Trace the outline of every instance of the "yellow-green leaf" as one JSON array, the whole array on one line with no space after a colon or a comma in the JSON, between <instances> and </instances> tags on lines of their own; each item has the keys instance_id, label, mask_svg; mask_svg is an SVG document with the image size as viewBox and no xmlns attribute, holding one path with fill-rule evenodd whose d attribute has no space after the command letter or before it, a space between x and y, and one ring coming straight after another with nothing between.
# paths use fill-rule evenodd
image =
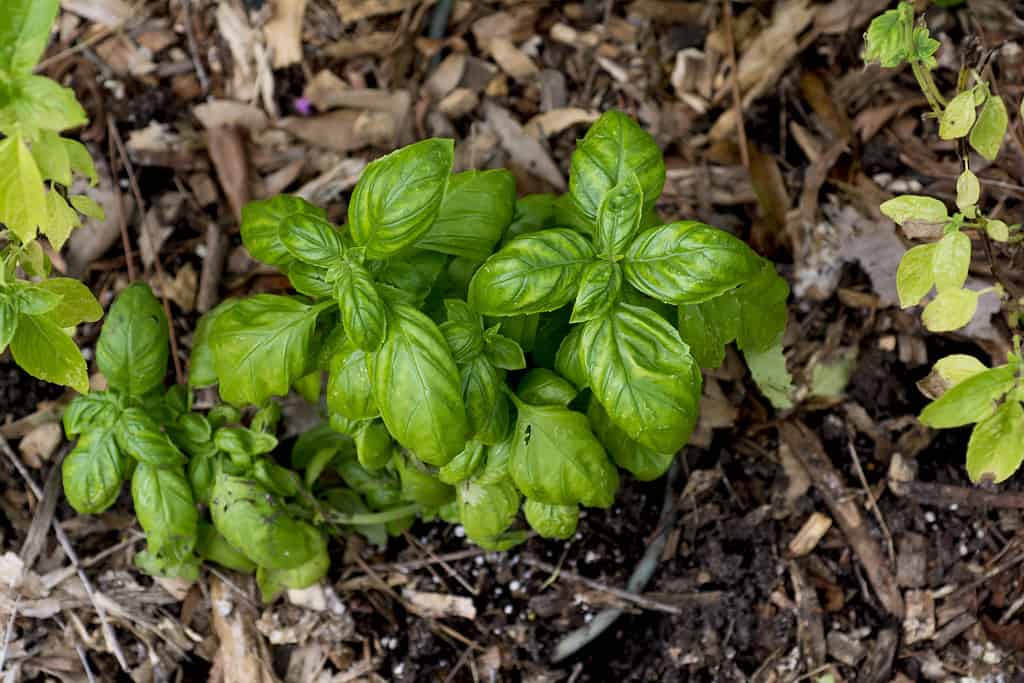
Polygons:
<instances>
[{"instance_id":1,"label":"yellow-green leaf","mask_svg":"<svg viewBox=\"0 0 1024 683\"><path fill-rule=\"evenodd\" d=\"M969 476L974 483L989 479L996 484L1004 481L1018 470L1024 457L1024 411L1018 401L1007 401L998 408L993 415L978 423L972 432L967 451L967 467Z\"/></svg>"},{"instance_id":2,"label":"yellow-green leaf","mask_svg":"<svg viewBox=\"0 0 1024 683\"><path fill-rule=\"evenodd\" d=\"M72 206L80 213L96 220L101 221L105 219L105 213L103 207L90 197L85 195L71 195L69 198Z\"/></svg>"},{"instance_id":3,"label":"yellow-green leaf","mask_svg":"<svg viewBox=\"0 0 1024 683\"><path fill-rule=\"evenodd\" d=\"M990 161L996 158L1006 133L1008 122L1008 117L1005 104L1000 97L991 94L985 102L969 137L969 143L978 153Z\"/></svg>"},{"instance_id":4,"label":"yellow-green leaf","mask_svg":"<svg viewBox=\"0 0 1024 683\"><path fill-rule=\"evenodd\" d=\"M70 207L65 199L52 188L46 195L46 202L48 217L47 223L42 226L42 231L46 236L53 247L59 251L63 246L73 229L81 225L81 221L77 213Z\"/></svg>"},{"instance_id":5,"label":"yellow-green leaf","mask_svg":"<svg viewBox=\"0 0 1024 683\"><path fill-rule=\"evenodd\" d=\"M985 226L986 231L990 238L999 242L1006 242L1009 238L1009 227L1004 221L996 219L993 219L986 221Z\"/></svg>"},{"instance_id":6,"label":"yellow-green leaf","mask_svg":"<svg viewBox=\"0 0 1024 683\"><path fill-rule=\"evenodd\" d=\"M933 265L936 244L927 244L914 247L906 252L900 262L897 272L897 289L901 307L905 308L916 305L930 290L934 284Z\"/></svg>"},{"instance_id":7,"label":"yellow-green leaf","mask_svg":"<svg viewBox=\"0 0 1024 683\"><path fill-rule=\"evenodd\" d=\"M65 334L59 326L45 316L22 315L10 345L15 362L31 375L45 381L68 386L84 394L88 392L89 386L86 364L73 340Z\"/></svg>"},{"instance_id":8,"label":"yellow-green leaf","mask_svg":"<svg viewBox=\"0 0 1024 683\"><path fill-rule=\"evenodd\" d=\"M960 93L948 103L940 119L939 136L946 141L967 136L975 122L977 116L973 91L969 90Z\"/></svg>"},{"instance_id":9,"label":"yellow-green leaf","mask_svg":"<svg viewBox=\"0 0 1024 683\"><path fill-rule=\"evenodd\" d=\"M967 279L971 255L971 242L968 236L960 231L947 234L937 243L933 257L932 264L933 275L936 287L940 293L949 290L962 288Z\"/></svg>"},{"instance_id":10,"label":"yellow-green leaf","mask_svg":"<svg viewBox=\"0 0 1024 683\"><path fill-rule=\"evenodd\" d=\"M0 222L4 223L22 242L28 242L35 237L37 227L47 222L47 206L42 178L35 160L19 134L0 141Z\"/></svg>"},{"instance_id":11,"label":"yellow-green leaf","mask_svg":"<svg viewBox=\"0 0 1024 683\"><path fill-rule=\"evenodd\" d=\"M970 169L965 169L958 178L956 185L956 203L959 210L968 218L974 218L976 215L976 206L980 197L980 184L976 175Z\"/></svg>"},{"instance_id":12,"label":"yellow-green leaf","mask_svg":"<svg viewBox=\"0 0 1024 683\"><path fill-rule=\"evenodd\" d=\"M926 328L933 332L946 332L958 329L966 325L975 313L980 292L966 289L949 289L938 294L925 308L922 315L922 319Z\"/></svg>"},{"instance_id":13,"label":"yellow-green leaf","mask_svg":"<svg viewBox=\"0 0 1024 683\"><path fill-rule=\"evenodd\" d=\"M944 223L949 220L948 212L945 206L940 200L925 196L913 195L901 195L887 201L880 205L881 212L901 226L908 221L917 221L929 223Z\"/></svg>"},{"instance_id":14,"label":"yellow-green leaf","mask_svg":"<svg viewBox=\"0 0 1024 683\"><path fill-rule=\"evenodd\" d=\"M39 137L33 142L31 150L42 176L46 180L52 180L65 186L70 186L72 181L72 166L68 151L63 139L55 131L45 130L40 132Z\"/></svg>"}]
</instances>

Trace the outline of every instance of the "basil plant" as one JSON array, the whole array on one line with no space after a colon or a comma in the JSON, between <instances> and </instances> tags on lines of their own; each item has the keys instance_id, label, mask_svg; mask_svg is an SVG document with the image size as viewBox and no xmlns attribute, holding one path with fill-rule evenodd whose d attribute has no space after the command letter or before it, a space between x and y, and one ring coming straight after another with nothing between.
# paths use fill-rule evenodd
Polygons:
<instances>
[{"instance_id":1,"label":"basil plant","mask_svg":"<svg viewBox=\"0 0 1024 683\"><path fill-rule=\"evenodd\" d=\"M517 197L513 175L504 169L453 173L454 142L428 138L369 163L353 192L345 226L332 225L323 210L291 195L249 203L243 214L242 241L254 257L285 272L295 292L227 300L199 321L189 375L191 386L216 386L227 405L264 407L293 388L324 405L330 428L306 436L301 465L316 460L306 483L313 491L338 479L360 498L337 494L324 505L327 515L384 515L393 532L417 514L461 523L472 540L485 548L504 549L524 539L528 527L545 537L566 538L574 533L580 506L607 508L614 502L620 468L645 481L662 476L695 427L701 393L701 368L718 366L730 341L746 353L762 352L777 344L785 324L787 287L771 265L733 235L695 221L664 223L654 210L665 181L665 165L657 143L629 117L613 110L596 121L572 155L569 194Z\"/></svg>"}]
</instances>

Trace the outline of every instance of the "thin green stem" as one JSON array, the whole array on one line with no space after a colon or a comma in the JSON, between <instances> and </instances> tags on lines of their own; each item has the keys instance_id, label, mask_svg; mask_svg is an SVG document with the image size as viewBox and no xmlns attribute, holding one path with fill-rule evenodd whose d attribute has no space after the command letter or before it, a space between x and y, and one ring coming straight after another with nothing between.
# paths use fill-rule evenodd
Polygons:
<instances>
[{"instance_id":1,"label":"thin green stem","mask_svg":"<svg viewBox=\"0 0 1024 683\"><path fill-rule=\"evenodd\" d=\"M417 514L422 510L422 506L414 503L404 506L375 513L346 514L334 512L328 512L326 516L327 521L334 524L349 526L356 526L381 524L405 518Z\"/></svg>"},{"instance_id":2,"label":"thin green stem","mask_svg":"<svg viewBox=\"0 0 1024 683\"><path fill-rule=\"evenodd\" d=\"M945 102L938 90L928 70L918 61L910 61L912 70L921 90L925 96L936 115L941 116L945 106Z\"/></svg>"}]
</instances>

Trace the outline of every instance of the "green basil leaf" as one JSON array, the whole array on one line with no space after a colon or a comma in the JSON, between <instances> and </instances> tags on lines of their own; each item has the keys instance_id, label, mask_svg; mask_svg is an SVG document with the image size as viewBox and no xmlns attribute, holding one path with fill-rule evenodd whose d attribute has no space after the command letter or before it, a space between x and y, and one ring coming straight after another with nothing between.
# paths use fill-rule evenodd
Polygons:
<instances>
[{"instance_id":1,"label":"green basil leaf","mask_svg":"<svg viewBox=\"0 0 1024 683\"><path fill-rule=\"evenodd\" d=\"M202 453L192 453L188 463L188 478L196 501L205 505L209 505L212 496L213 488L219 470L218 461L215 450Z\"/></svg>"},{"instance_id":2,"label":"green basil leaf","mask_svg":"<svg viewBox=\"0 0 1024 683\"><path fill-rule=\"evenodd\" d=\"M87 430L79 439L75 447L62 463L62 475L64 491L68 501L79 514L98 514L110 508L118 498L125 473L126 463L116 444L112 427Z\"/></svg>"},{"instance_id":3,"label":"green basil leaf","mask_svg":"<svg viewBox=\"0 0 1024 683\"><path fill-rule=\"evenodd\" d=\"M526 359L522 348L513 340L505 336L496 334L485 334L484 341L484 352L488 361L495 367L507 370L520 370L526 368Z\"/></svg>"},{"instance_id":4,"label":"green basil leaf","mask_svg":"<svg viewBox=\"0 0 1024 683\"><path fill-rule=\"evenodd\" d=\"M939 137L945 140L950 140L967 136L975 122L977 114L973 90L968 90L958 94L947 104L940 118Z\"/></svg>"},{"instance_id":5,"label":"green basil leaf","mask_svg":"<svg viewBox=\"0 0 1024 683\"><path fill-rule=\"evenodd\" d=\"M450 485L455 485L472 477L481 469L486 461L486 445L479 441L470 440L459 454L439 470L438 476L441 481Z\"/></svg>"},{"instance_id":6,"label":"green basil leaf","mask_svg":"<svg viewBox=\"0 0 1024 683\"><path fill-rule=\"evenodd\" d=\"M0 109L0 129L19 129L34 139L36 132L42 130L61 131L85 125L88 121L84 110L76 98L74 91L46 77L34 75L23 75L14 80L12 84L12 96L5 107Z\"/></svg>"},{"instance_id":7,"label":"green basil leaf","mask_svg":"<svg viewBox=\"0 0 1024 683\"><path fill-rule=\"evenodd\" d=\"M976 311L980 292L966 289L948 289L941 292L927 305L922 313L922 321L927 329L933 332L949 332L960 328L968 324Z\"/></svg>"},{"instance_id":8,"label":"green basil leaf","mask_svg":"<svg viewBox=\"0 0 1024 683\"><path fill-rule=\"evenodd\" d=\"M512 219L506 230L502 241L503 245L518 236L524 234L538 231L558 226L555 219L555 204L556 196L552 194L531 194L516 200Z\"/></svg>"},{"instance_id":9,"label":"green basil leaf","mask_svg":"<svg viewBox=\"0 0 1024 683\"><path fill-rule=\"evenodd\" d=\"M178 561L144 550L135 554L133 562L136 567L150 576L175 579L180 579L188 583L198 582L202 562L201 558L188 554Z\"/></svg>"},{"instance_id":10,"label":"green basil leaf","mask_svg":"<svg viewBox=\"0 0 1024 683\"><path fill-rule=\"evenodd\" d=\"M291 454L291 465L294 470L306 470L322 451L327 451L331 453L331 460L339 460L351 459L355 457L355 448L353 440L349 435L340 433L330 428L328 424L321 423L315 427L304 432L300 435L293 446Z\"/></svg>"},{"instance_id":11,"label":"green basil leaf","mask_svg":"<svg viewBox=\"0 0 1024 683\"><path fill-rule=\"evenodd\" d=\"M965 380L988 369L982 362L973 356L962 354L952 354L939 359L933 366L932 372L935 373L951 387L956 385Z\"/></svg>"},{"instance_id":12,"label":"green basil leaf","mask_svg":"<svg viewBox=\"0 0 1024 683\"><path fill-rule=\"evenodd\" d=\"M103 309L90 290L82 283L76 279L58 277L45 280L39 283L38 287L59 296L60 300L56 307L50 311L48 317L60 327L71 327L82 322L96 322L103 316Z\"/></svg>"},{"instance_id":13,"label":"green basil leaf","mask_svg":"<svg viewBox=\"0 0 1024 683\"><path fill-rule=\"evenodd\" d=\"M580 340L583 330L583 326L574 326L563 339L556 353L555 368L558 373L567 379L580 390L587 388L589 384L589 378L580 351Z\"/></svg>"},{"instance_id":14,"label":"green basil leaf","mask_svg":"<svg viewBox=\"0 0 1024 683\"><path fill-rule=\"evenodd\" d=\"M384 425L378 421L371 421L363 424L354 436L357 456L359 462L366 470L373 471L383 468L391 461L394 454L394 445L390 435Z\"/></svg>"},{"instance_id":15,"label":"green basil leaf","mask_svg":"<svg viewBox=\"0 0 1024 683\"><path fill-rule=\"evenodd\" d=\"M55 190L51 189L46 195L48 220L46 225L40 227L41 232L45 235L53 248L58 251L62 248L74 229L81 226L81 220L76 212L69 206L67 201Z\"/></svg>"},{"instance_id":16,"label":"green basil leaf","mask_svg":"<svg viewBox=\"0 0 1024 683\"><path fill-rule=\"evenodd\" d=\"M765 350L749 351L744 351L744 357L755 383L761 392L776 409L782 410L792 408L795 389L792 376L787 368L780 337L774 345Z\"/></svg>"},{"instance_id":17,"label":"green basil leaf","mask_svg":"<svg viewBox=\"0 0 1024 683\"><path fill-rule=\"evenodd\" d=\"M341 313L343 327L348 337L357 347L367 351L373 351L379 348L385 337L387 330L387 318L384 303L368 271L358 264L349 263L339 271L335 286L335 293Z\"/></svg>"},{"instance_id":18,"label":"green basil leaf","mask_svg":"<svg viewBox=\"0 0 1024 683\"><path fill-rule=\"evenodd\" d=\"M566 540L570 538L576 533L579 513L578 505L552 505L528 499L523 503L523 510L528 524L543 538Z\"/></svg>"},{"instance_id":19,"label":"green basil leaf","mask_svg":"<svg viewBox=\"0 0 1024 683\"><path fill-rule=\"evenodd\" d=\"M374 397L368 369L368 353L349 343L337 354L332 358L326 396L328 410L352 420L363 420L377 417L380 413Z\"/></svg>"},{"instance_id":20,"label":"green basil leaf","mask_svg":"<svg viewBox=\"0 0 1024 683\"><path fill-rule=\"evenodd\" d=\"M733 291L701 303L679 305L678 310L678 328L681 338L689 347L694 358L702 368L714 369L720 367L725 357L725 347L739 335L741 309L739 297Z\"/></svg>"},{"instance_id":21,"label":"green basil leaf","mask_svg":"<svg viewBox=\"0 0 1024 683\"><path fill-rule=\"evenodd\" d=\"M330 558L327 548L326 538L315 528L307 525L304 530L308 538L307 543L316 549L311 559L298 567L291 569L272 569L260 566L256 570L256 580L264 603L270 603L286 590L297 590L307 588L321 581L328 573L330 566Z\"/></svg>"},{"instance_id":22,"label":"green basil leaf","mask_svg":"<svg viewBox=\"0 0 1024 683\"><path fill-rule=\"evenodd\" d=\"M434 138L421 141L395 151L370 163L363 172L353 192L348 211L350 231L356 243L366 248L367 256L376 259L388 257L413 244L429 231L438 216L445 194L454 160L454 141Z\"/></svg>"},{"instance_id":23,"label":"green basil leaf","mask_svg":"<svg viewBox=\"0 0 1024 683\"><path fill-rule=\"evenodd\" d=\"M219 392L224 401L236 405L261 404L274 395L285 395L295 381L309 373L313 352L313 334L320 307L307 305L289 297L261 294L235 303L218 315L209 335L215 373L220 382Z\"/></svg>"},{"instance_id":24,"label":"green basil leaf","mask_svg":"<svg viewBox=\"0 0 1024 683\"><path fill-rule=\"evenodd\" d=\"M935 281L933 265L937 244L931 243L916 246L908 250L903 256L898 267L896 283L901 307L905 308L919 304L921 300L931 289Z\"/></svg>"},{"instance_id":25,"label":"green basil leaf","mask_svg":"<svg viewBox=\"0 0 1024 683\"><path fill-rule=\"evenodd\" d=\"M969 138L970 145L982 156L991 162L996 158L1004 140L1008 125L1008 116L1006 107L1001 97L991 94L986 100L971 131Z\"/></svg>"},{"instance_id":26,"label":"green basil leaf","mask_svg":"<svg viewBox=\"0 0 1024 683\"><path fill-rule=\"evenodd\" d=\"M318 404L322 387L323 374L321 370L317 369L312 372L300 378L293 383L294 390L309 403L314 405ZM272 403L263 409L254 417L253 428L262 431L275 431L277 422L280 417L280 407L276 403ZM265 420L270 416L276 417L271 426L264 426L272 424L267 422L257 422L257 418ZM272 413L266 413L268 409L277 411L276 415Z\"/></svg>"},{"instance_id":27,"label":"green basil leaf","mask_svg":"<svg viewBox=\"0 0 1024 683\"><path fill-rule=\"evenodd\" d=\"M88 217L98 221L105 221L105 212L102 206L90 197L85 195L70 195L68 199L72 207L78 212ZM96 185L99 182L94 180L92 185Z\"/></svg>"},{"instance_id":28,"label":"green basil leaf","mask_svg":"<svg viewBox=\"0 0 1024 683\"><path fill-rule=\"evenodd\" d=\"M383 344L370 360L370 375L375 397L385 423L396 440L423 461L436 466L443 466L463 448L469 430L460 388L460 375L440 331L435 323L414 308L403 304L396 304L391 307L388 321L389 333Z\"/></svg>"},{"instance_id":29,"label":"green basil leaf","mask_svg":"<svg viewBox=\"0 0 1024 683\"><path fill-rule=\"evenodd\" d=\"M596 230L596 218L587 215L576 202L573 195L567 193L556 198L554 202L554 209L555 213L553 227L563 227L570 228L584 235L592 238Z\"/></svg>"},{"instance_id":30,"label":"green basil leaf","mask_svg":"<svg viewBox=\"0 0 1024 683\"><path fill-rule=\"evenodd\" d=\"M952 289L961 289L966 281L971 259L971 239L965 234L958 231L947 234L936 244L932 259L933 278L939 293Z\"/></svg>"},{"instance_id":31,"label":"green basil leaf","mask_svg":"<svg viewBox=\"0 0 1024 683\"><path fill-rule=\"evenodd\" d=\"M98 175L90 153L86 147L81 142L65 138L60 138L65 148L72 169L75 173L85 176L89 181L91 186L95 187L98 183ZM80 212L98 220L103 220L103 211L96 202L86 195L74 195L70 197L72 205ZM79 206L76 200L85 200L84 204L90 205L87 210Z\"/></svg>"},{"instance_id":32,"label":"green basil leaf","mask_svg":"<svg viewBox=\"0 0 1024 683\"><path fill-rule=\"evenodd\" d=\"M532 406L517 400L518 414L508 462L508 471L519 490L527 497L551 504L571 505L579 503L594 507L608 507L613 503L619 480L618 474L601 445L594 435L585 416L561 406Z\"/></svg>"},{"instance_id":33,"label":"green basil leaf","mask_svg":"<svg viewBox=\"0 0 1024 683\"><path fill-rule=\"evenodd\" d=\"M504 440L507 436L511 422L509 401L504 391L504 375L482 357L478 356L460 367L461 383L461 394L466 410L470 432L473 438L485 444L492 444Z\"/></svg>"},{"instance_id":34,"label":"green basil leaf","mask_svg":"<svg viewBox=\"0 0 1024 683\"><path fill-rule=\"evenodd\" d=\"M294 261L286 266L289 281L294 289L300 293L315 298L321 298L334 297L334 285L327 278L327 272L322 268L299 261Z\"/></svg>"},{"instance_id":35,"label":"green basil leaf","mask_svg":"<svg viewBox=\"0 0 1024 683\"><path fill-rule=\"evenodd\" d=\"M485 542L502 534L513 524L519 510L520 496L513 483L507 479L494 484L482 485L472 480L463 481L457 488L457 501L460 520L469 539L473 541L480 539Z\"/></svg>"},{"instance_id":36,"label":"green basil leaf","mask_svg":"<svg viewBox=\"0 0 1024 683\"><path fill-rule=\"evenodd\" d=\"M592 125L583 139L579 141L572 156L570 174L570 193L581 210L591 220L596 219L602 199L613 187L631 179L635 175L638 180L644 201L651 205L660 197L665 181L665 167L661 151L651 135L642 129L636 121L620 111L608 111Z\"/></svg>"},{"instance_id":37,"label":"green basil leaf","mask_svg":"<svg viewBox=\"0 0 1024 683\"><path fill-rule=\"evenodd\" d=\"M954 428L981 421L991 416L996 411L996 404L1016 383L1015 370L1010 366L1001 366L978 373L959 383L927 406L920 415L921 423L934 428Z\"/></svg>"},{"instance_id":38,"label":"green basil leaf","mask_svg":"<svg viewBox=\"0 0 1024 683\"><path fill-rule=\"evenodd\" d=\"M443 254L415 249L411 249L388 261L386 266L377 276L379 282L389 284L411 296L412 302L419 303L426 299L443 271L448 259Z\"/></svg>"},{"instance_id":39,"label":"green basil leaf","mask_svg":"<svg viewBox=\"0 0 1024 683\"><path fill-rule=\"evenodd\" d=\"M901 195L882 203L879 208L883 214L901 226L911 221L930 223L945 223L950 219L945 205L939 200L931 197L915 195Z\"/></svg>"},{"instance_id":40,"label":"green basil leaf","mask_svg":"<svg viewBox=\"0 0 1024 683\"><path fill-rule=\"evenodd\" d=\"M168 322L163 309L147 285L137 282L129 286L119 294L109 311L97 345L96 362L111 388L133 397L140 397L163 384L168 362Z\"/></svg>"},{"instance_id":41,"label":"green basil leaf","mask_svg":"<svg viewBox=\"0 0 1024 683\"><path fill-rule=\"evenodd\" d=\"M535 349L540 321L540 314L531 314L499 318L501 333L519 345L524 352L529 353ZM496 322L492 318L491 323Z\"/></svg>"},{"instance_id":42,"label":"green basil leaf","mask_svg":"<svg viewBox=\"0 0 1024 683\"><path fill-rule=\"evenodd\" d=\"M213 349L210 342L211 333L215 326L218 318L240 302L240 299L227 299L219 304L200 318L193 333L192 342L192 352L190 357L188 382L190 387L205 387L217 384L218 378L215 367Z\"/></svg>"},{"instance_id":43,"label":"green basil leaf","mask_svg":"<svg viewBox=\"0 0 1024 683\"><path fill-rule=\"evenodd\" d=\"M343 488L333 488L324 492L321 503L331 510L347 515L353 515L371 512L369 508L356 492ZM385 524L373 524L371 525L353 525L354 529L360 533L372 544L382 547L387 544L387 528Z\"/></svg>"},{"instance_id":44,"label":"green basil leaf","mask_svg":"<svg viewBox=\"0 0 1024 683\"><path fill-rule=\"evenodd\" d=\"M30 74L42 56L50 37L50 33L59 8L59 0L5 0L5 6L0 15L0 71L5 71L10 75Z\"/></svg>"},{"instance_id":45,"label":"green basil leaf","mask_svg":"<svg viewBox=\"0 0 1024 683\"><path fill-rule=\"evenodd\" d=\"M309 533L310 525L289 515L277 499L263 486L254 480L220 473L216 479L211 500L211 514L214 526L232 546L258 565L273 569L294 569L312 560L320 550L315 535Z\"/></svg>"},{"instance_id":46,"label":"green basil leaf","mask_svg":"<svg viewBox=\"0 0 1024 683\"><path fill-rule=\"evenodd\" d=\"M116 424L115 438L122 453L153 467L174 467L186 464L186 458L171 441L156 422L140 408L128 408L122 412Z\"/></svg>"},{"instance_id":47,"label":"green basil leaf","mask_svg":"<svg viewBox=\"0 0 1024 683\"><path fill-rule=\"evenodd\" d=\"M214 432L214 443L218 450L234 455L248 456L250 458L273 451L278 446L278 440L274 435L242 427L223 427Z\"/></svg>"},{"instance_id":48,"label":"green basil leaf","mask_svg":"<svg viewBox=\"0 0 1024 683\"><path fill-rule=\"evenodd\" d=\"M212 429L215 430L230 424L239 423L242 417L240 409L231 405L221 403L212 407L207 413L206 417Z\"/></svg>"},{"instance_id":49,"label":"green basil leaf","mask_svg":"<svg viewBox=\"0 0 1024 683\"><path fill-rule=\"evenodd\" d=\"M618 299L622 289L622 272L619 264L607 261L599 260L588 264L583 272L579 288L570 319L570 323L582 323L601 316L614 306Z\"/></svg>"},{"instance_id":50,"label":"green basil leaf","mask_svg":"<svg viewBox=\"0 0 1024 683\"><path fill-rule=\"evenodd\" d=\"M66 408L62 419L65 432L69 438L79 435L89 430L110 428L114 425L121 413L122 408L116 396L110 392L94 392L87 395L76 396Z\"/></svg>"},{"instance_id":51,"label":"green basil leaf","mask_svg":"<svg viewBox=\"0 0 1024 683\"><path fill-rule=\"evenodd\" d=\"M14 286L14 298L17 302L18 310L22 315L37 316L49 313L55 309L60 304L61 298L59 294L33 285L19 283ZM47 316L47 318L54 321L52 316Z\"/></svg>"},{"instance_id":52,"label":"green basil leaf","mask_svg":"<svg viewBox=\"0 0 1024 683\"><path fill-rule=\"evenodd\" d=\"M132 496L136 515L147 537L148 551L158 556L164 556L173 561L180 561L190 555L195 545L197 534L198 514L189 483L181 467L171 468L153 466L140 460L132 477Z\"/></svg>"},{"instance_id":53,"label":"green basil leaf","mask_svg":"<svg viewBox=\"0 0 1024 683\"><path fill-rule=\"evenodd\" d=\"M456 363L460 365L468 363L480 355L484 348L484 337L478 317L473 323L450 320L441 324L440 329Z\"/></svg>"},{"instance_id":54,"label":"green basil leaf","mask_svg":"<svg viewBox=\"0 0 1024 683\"><path fill-rule=\"evenodd\" d=\"M41 131L30 149L44 180L52 180L66 187L70 186L72 182L72 170L68 150L59 134L50 130Z\"/></svg>"},{"instance_id":55,"label":"green basil leaf","mask_svg":"<svg viewBox=\"0 0 1024 683\"><path fill-rule=\"evenodd\" d=\"M315 220L326 221L326 215L323 210L296 196L280 195L268 199L252 201L244 206L242 212L241 234L244 245L254 258L269 265L286 266L292 261L293 257L280 238L282 226L298 217L307 216Z\"/></svg>"},{"instance_id":56,"label":"green basil leaf","mask_svg":"<svg viewBox=\"0 0 1024 683\"><path fill-rule=\"evenodd\" d=\"M358 461L351 459L336 463L336 468L344 483L358 493L364 496L367 502L373 509L382 510L400 505L403 501L401 485L396 475L392 473L390 468L371 473L361 466ZM395 466L401 458L395 458Z\"/></svg>"},{"instance_id":57,"label":"green basil leaf","mask_svg":"<svg viewBox=\"0 0 1024 683\"><path fill-rule=\"evenodd\" d=\"M594 433L610 455L617 466L629 471L639 481L651 481L664 475L675 458L676 452L660 453L633 440L621 429L613 423L599 402L592 396L588 406L587 415Z\"/></svg>"},{"instance_id":58,"label":"green basil leaf","mask_svg":"<svg viewBox=\"0 0 1024 683\"><path fill-rule=\"evenodd\" d=\"M967 448L967 469L972 482L978 483L989 479L993 483L1002 483L1019 469L1024 458L1024 410L1018 401L1006 401L992 415L981 421L974 427Z\"/></svg>"},{"instance_id":59,"label":"green basil leaf","mask_svg":"<svg viewBox=\"0 0 1024 683\"><path fill-rule=\"evenodd\" d=\"M20 134L0 140L0 196L4 197L4 201L0 204L0 221L23 243L27 243L34 239L38 227L46 225L48 220L46 199L41 175L35 161Z\"/></svg>"},{"instance_id":60,"label":"green basil leaf","mask_svg":"<svg viewBox=\"0 0 1024 683\"><path fill-rule=\"evenodd\" d=\"M342 258L344 247L341 234L325 219L310 213L296 213L286 217L278 226L278 238L292 258L311 265L326 268Z\"/></svg>"},{"instance_id":61,"label":"green basil leaf","mask_svg":"<svg viewBox=\"0 0 1024 683\"><path fill-rule=\"evenodd\" d=\"M257 566L243 554L230 545L224 537L208 522L202 520L198 521L196 551L202 558L216 563L226 568L245 574L251 574L255 572Z\"/></svg>"},{"instance_id":62,"label":"green basil leaf","mask_svg":"<svg viewBox=\"0 0 1024 683\"><path fill-rule=\"evenodd\" d=\"M441 481L422 464L414 458L399 456L394 459L401 483L401 489L403 498L429 508L441 507L455 498L455 489Z\"/></svg>"},{"instance_id":63,"label":"green basil leaf","mask_svg":"<svg viewBox=\"0 0 1024 683\"><path fill-rule=\"evenodd\" d=\"M914 59L922 62L927 69L935 69L937 66L937 61L934 56L941 44L938 40L931 38L927 26L915 26L913 32L913 43L912 52Z\"/></svg>"},{"instance_id":64,"label":"green basil leaf","mask_svg":"<svg viewBox=\"0 0 1024 683\"><path fill-rule=\"evenodd\" d=\"M863 58L866 63L879 62L883 67L890 68L898 66L908 59L910 51L907 39L913 29L913 6L908 3L901 3L897 8L884 12L873 19L865 35L865 44Z\"/></svg>"},{"instance_id":65,"label":"green basil leaf","mask_svg":"<svg viewBox=\"0 0 1024 683\"><path fill-rule=\"evenodd\" d=\"M515 177L503 168L482 171L472 170L456 174L450 180L436 220L426 233L415 243L418 248L480 260L488 257L512 220L516 199Z\"/></svg>"},{"instance_id":66,"label":"green basil leaf","mask_svg":"<svg viewBox=\"0 0 1024 683\"><path fill-rule=\"evenodd\" d=\"M514 435L510 434L509 438L497 444L485 447L484 452L485 458L482 469L478 470L475 478L479 484L494 484L509 476L509 463L513 449Z\"/></svg>"},{"instance_id":67,"label":"green basil leaf","mask_svg":"<svg viewBox=\"0 0 1024 683\"><path fill-rule=\"evenodd\" d=\"M639 180L635 174L631 174L609 190L602 200L598 211L595 238L595 243L598 251L613 259L624 254L626 249L639 230L644 207L643 191Z\"/></svg>"},{"instance_id":68,"label":"green basil leaf","mask_svg":"<svg viewBox=\"0 0 1024 683\"><path fill-rule=\"evenodd\" d=\"M5 294L0 294L0 354L5 350L15 335L18 325L19 313L17 300L13 297Z\"/></svg>"},{"instance_id":69,"label":"green basil leaf","mask_svg":"<svg viewBox=\"0 0 1024 683\"><path fill-rule=\"evenodd\" d=\"M790 292L787 282L777 273L774 265L766 261L760 273L734 292L740 306L739 328L736 339L738 347L744 351L764 351L771 347L784 333L788 316L786 303Z\"/></svg>"},{"instance_id":70,"label":"green basil leaf","mask_svg":"<svg viewBox=\"0 0 1024 683\"><path fill-rule=\"evenodd\" d=\"M585 237L569 229L559 228L524 235L512 241L485 261L470 282L469 305L483 315L508 316L531 314L554 310L568 303L575 297L583 270L594 258L594 251Z\"/></svg>"},{"instance_id":71,"label":"green basil leaf","mask_svg":"<svg viewBox=\"0 0 1024 683\"><path fill-rule=\"evenodd\" d=\"M694 221L683 221L642 231L630 246L622 263L626 279L641 292L658 300L674 304L699 303L723 294L757 275L762 267L762 261L744 242L725 232Z\"/></svg>"},{"instance_id":72,"label":"green basil leaf","mask_svg":"<svg viewBox=\"0 0 1024 683\"><path fill-rule=\"evenodd\" d=\"M518 386L516 393L525 402L532 405L568 406L575 398L578 393L571 383L549 370L542 368L534 368L523 377Z\"/></svg>"},{"instance_id":73,"label":"green basil leaf","mask_svg":"<svg viewBox=\"0 0 1024 683\"><path fill-rule=\"evenodd\" d=\"M675 329L653 311L628 304L622 304L604 317L585 324L580 341L581 356L588 375L589 385L612 419L629 437L659 453L675 452L685 444L695 426L701 392L701 375L686 346Z\"/></svg>"},{"instance_id":74,"label":"green basil leaf","mask_svg":"<svg viewBox=\"0 0 1024 683\"><path fill-rule=\"evenodd\" d=\"M89 379L85 361L73 340L55 323L45 317L38 316L20 315L10 345L11 354L18 365L32 376L42 380L71 387L80 393L87 393L89 389Z\"/></svg>"}]
</instances>

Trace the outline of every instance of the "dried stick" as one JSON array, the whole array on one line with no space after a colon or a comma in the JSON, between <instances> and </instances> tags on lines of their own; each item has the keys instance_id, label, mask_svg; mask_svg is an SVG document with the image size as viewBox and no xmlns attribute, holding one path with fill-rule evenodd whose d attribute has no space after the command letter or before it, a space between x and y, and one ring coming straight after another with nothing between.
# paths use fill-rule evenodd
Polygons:
<instances>
[{"instance_id":1,"label":"dried stick","mask_svg":"<svg viewBox=\"0 0 1024 683\"><path fill-rule=\"evenodd\" d=\"M883 606L891 614L902 620L904 613L904 603L889 564L879 545L871 535L859 505L847 494L845 482L829 460L819 439L807 426L798 421L789 421L779 424L780 437L804 467L838 523L865 570L869 580Z\"/></svg>"},{"instance_id":2,"label":"dried stick","mask_svg":"<svg viewBox=\"0 0 1024 683\"><path fill-rule=\"evenodd\" d=\"M729 64L731 72L730 76L734 113L736 121L742 165L749 171L750 167L748 144L745 128L742 105L742 95L740 90L738 68L736 56L731 0L723 0L723 18Z\"/></svg>"}]
</instances>

